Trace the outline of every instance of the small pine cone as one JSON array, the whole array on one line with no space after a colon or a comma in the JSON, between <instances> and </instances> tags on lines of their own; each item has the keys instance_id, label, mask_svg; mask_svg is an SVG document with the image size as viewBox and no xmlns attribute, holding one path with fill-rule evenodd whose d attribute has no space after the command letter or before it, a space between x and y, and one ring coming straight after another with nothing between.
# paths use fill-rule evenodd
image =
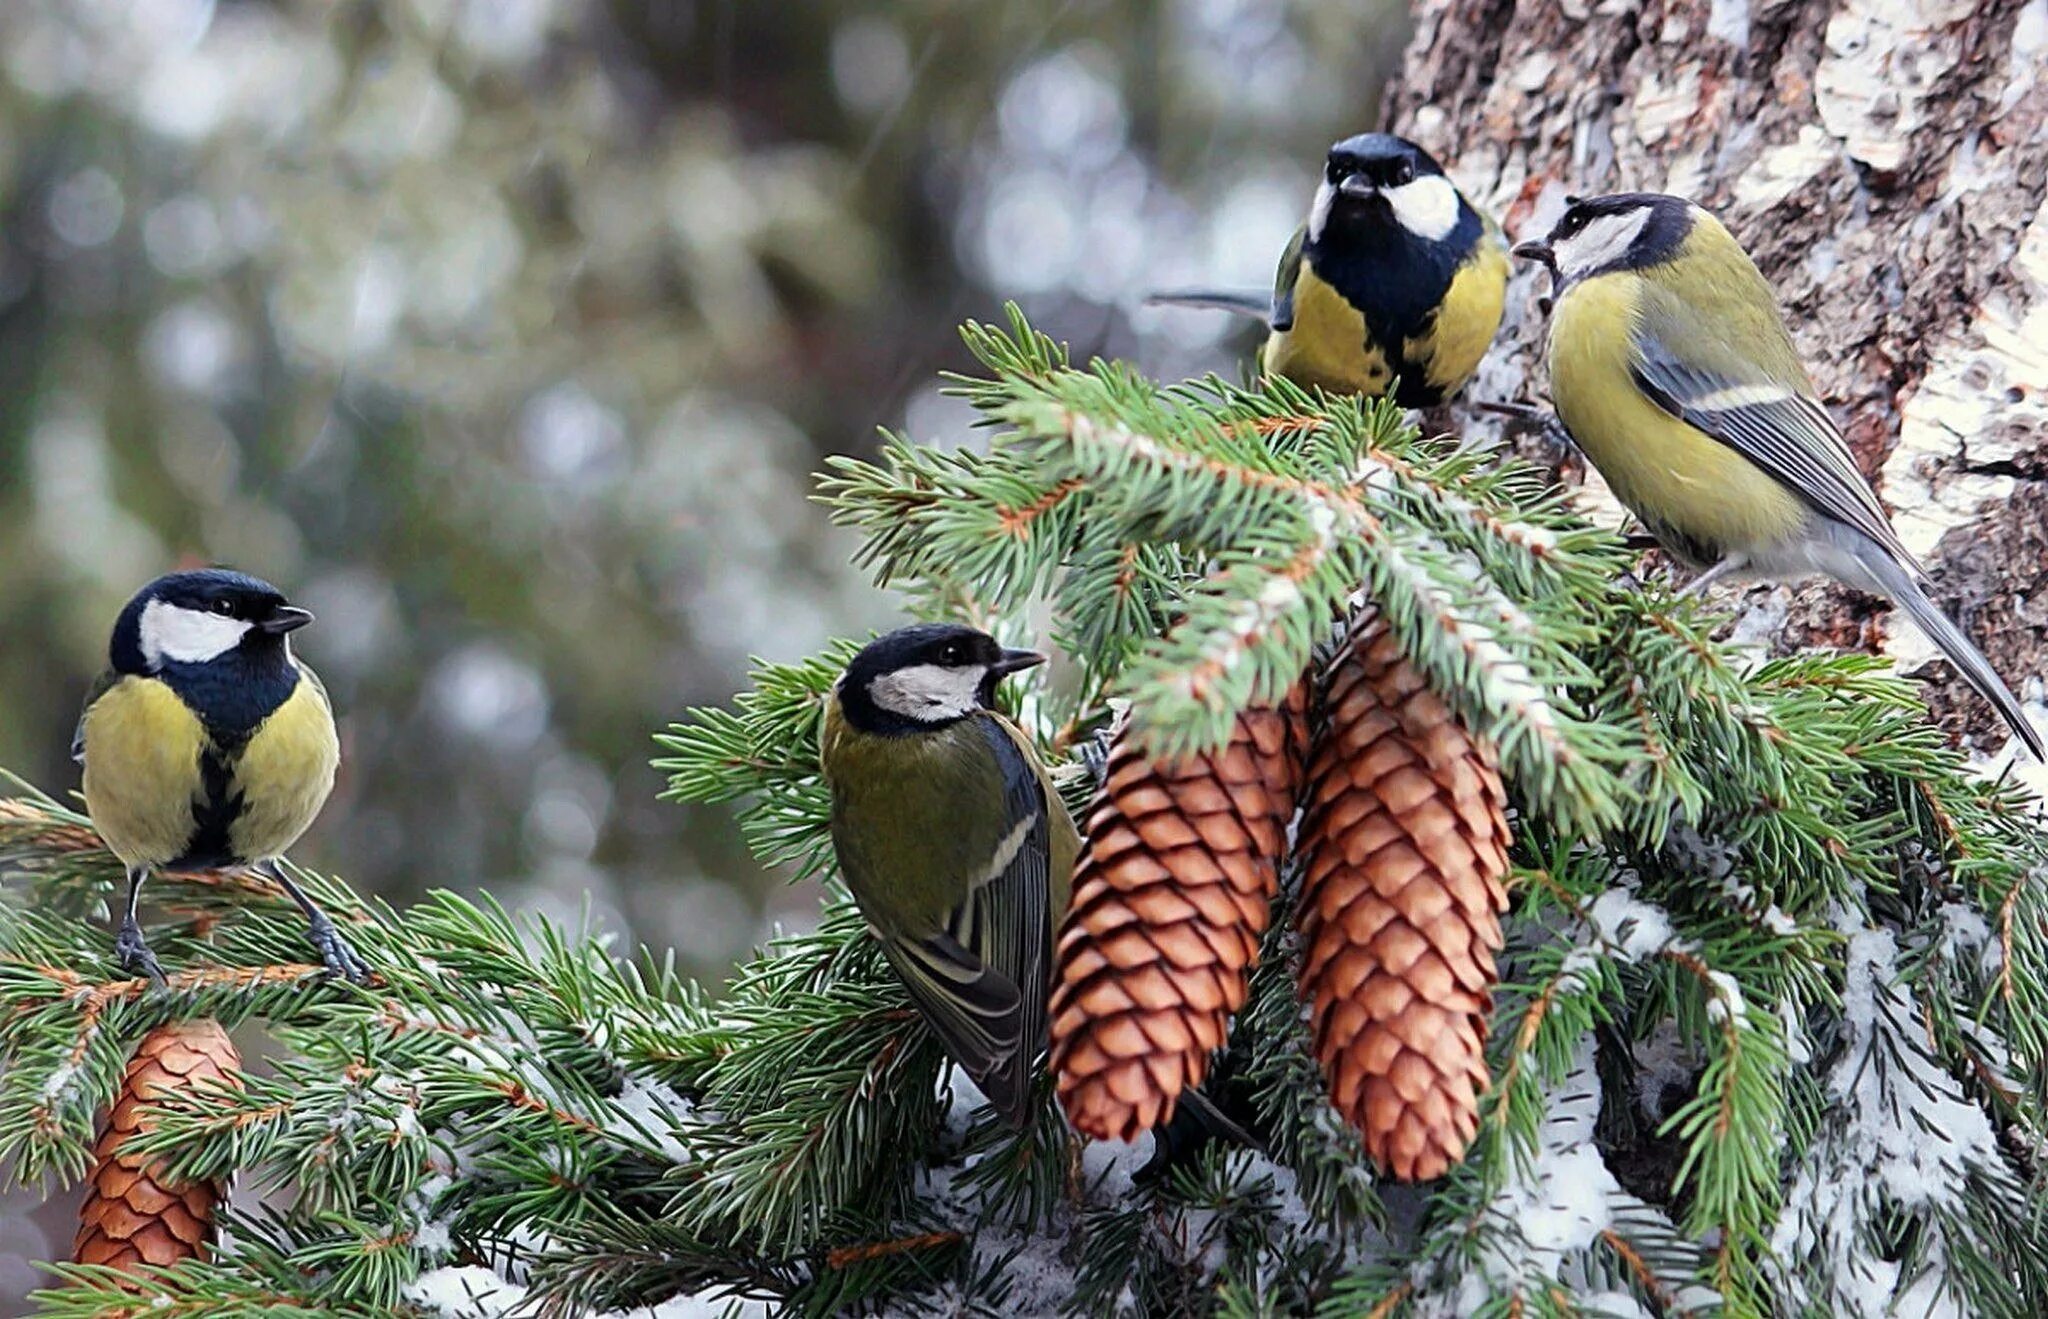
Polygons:
<instances>
[{"instance_id":1,"label":"small pine cone","mask_svg":"<svg viewBox=\"0 0 2048 1319\"><path fill-rule=\"evenodd\" d=\"M1502 786L1491 749L1473 738L1402 653L1381 617L1368 612L1355 623L1345 646L1327 670L1299 847L1305 865L1299 921L1304 938L1302 996L1311 1003L1312 1038L1336 1107L1363 1133L1368 1151L1383 1171L1404 1182L1437 1178L1461 1159L1477 1128L1478 1100L1490 1082L1483 1054L1496 970L1509 836Z\"/></svg>"},{"instance_id":2,"label":"small pine cone","mask_svg":"<svg viewBox=\"0 0 2048 1319\"><path fill-rule=\"evenodd\" d=\"M1051 1008L1052 1064L1061 1103L1076 1129L1091 1138L1129 1140L1171 1118L1182 1090L1199 1084L1247 992L1247 972L1255 965L1306 764L1306 687L1298 685L1279 706L1245 711L1222 750L1171 764L1148 762L1121 733L1110 751L1104 785L1088 820L1071 902L1058 944Z\"/></svg>"},{"instance_id":3,"label":"small pine cone","mask_svg":"<svg viewBox=\"0 0 2048 1319\"><path fill-rule=\"evenodd\" d=\"M166 1266L206 1253L214 1234L214 1213L224 1188L214 1182L178 1183L165 1176L160 1165L123 1151L128 1139L153 1127L152 1107L164 1097L202 1085L241 1088L239 1053L221 1026L211 1018L169 1023L147 1033L138 1045L98 1136L73 1253L74 1262L132 1271L139 1266Z\"/></svg>"}]
</instances>

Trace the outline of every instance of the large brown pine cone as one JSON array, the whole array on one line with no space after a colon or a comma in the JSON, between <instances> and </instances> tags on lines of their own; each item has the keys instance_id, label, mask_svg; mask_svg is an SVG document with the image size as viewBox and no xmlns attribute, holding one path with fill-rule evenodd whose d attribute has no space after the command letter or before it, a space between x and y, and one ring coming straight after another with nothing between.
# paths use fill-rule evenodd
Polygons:
<instances>
[{"instance_id":1,"label":"large brown pine cone","mask_svg":"<svg viewBox=\"0 0 2048 1319\"><path fill-rule=\"evenodd\" d=\"M1302 994L1310 1002L1313 1040L1336 1107L1363 1133L1368 1151L1384 1171L1403 1181L1435 1179L1461 1159L1477 1127L1478 1099L1490 1082L1483 1053L1496 970L1509 836L1502 785L1490 748L1473 738L1400 650L1377 612L1355 621L1345 645L1326 672L1299 848L1304 864L1299 922L1305 941Z\"/></svg>"},{"instance_id":2,"label":"large brown pine cone","mask_svg":"<svg viewBox=\"0 0 2048 1319\"><path fill-rule=\"evenodd\" d=\"M1183 1089L1198 1085L1246 994L1248 975L1267 924L1304 767L1306 691L1298 686L1280 706L1251 709L1241 716L1223 750L1172 764L1149 763L1123 733L1111 749L1105 783L1088 819L1070 907L1060 934L1051 1007L1052 1064L1062 1105L1076 1129L1091 1138L1129 1140L1170 1118Z\"/></svg>"},{"instance_id":3,"label":"large brown pine cone","mask_svg":"<svg viewBox=\"0 0 2048 1319\"><path fill-rule=\"evenodd\" d=\"M224 1188L212 1182L176 1182L165 1175L161 1166L123 1150L130 1138L153 1127L152 1107L162 1098L202 1084L241 1088L240 1056L224 1030L212 1018L170 1023L150 1031L139 1043L97 1139L73 1253L74 1262L131 1270L142 1265L167 1266L206 1252L214 1237L214 1214Z\"/></svg>"}]
</instances>

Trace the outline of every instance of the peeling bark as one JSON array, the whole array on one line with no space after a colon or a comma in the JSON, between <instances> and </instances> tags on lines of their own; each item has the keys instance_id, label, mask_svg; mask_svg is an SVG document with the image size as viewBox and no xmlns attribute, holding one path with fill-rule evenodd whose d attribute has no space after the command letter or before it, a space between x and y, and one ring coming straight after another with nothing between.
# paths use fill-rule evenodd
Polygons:
<instances>
[{"instance_id":1,"label":"peeling bark","mask_svg":"<svg viewBox=\"0 0 2048 1319\"><path fill-rule=\"evenodd\" d=\"M1934 573L1937 595L2039 716L2048 654L2048 0L1606 0L1520 5L1497 0L1421 0L1416 34L1381 118L1451 163L1455 179L1517 235L1548 228L1566 194L1644 189L1689 195L1723 216L1775 284L1814 380L1893 513L1901 535ZM1911 668L1933 654L1916 632L1875 602L1840 588L1809 584L1796 593L1754 586L1745 602L1774 646L1882 646ZM1502 341L1472 394L1479 399L1540 395L1538 278L1520 272ZM1940 664L1926 670L1929 698L1945 727L1991 752L2007 742L1997 718ZM1614 508L1594 477L1582 496L1599 517Z\"/></svg>"}]
</instances>

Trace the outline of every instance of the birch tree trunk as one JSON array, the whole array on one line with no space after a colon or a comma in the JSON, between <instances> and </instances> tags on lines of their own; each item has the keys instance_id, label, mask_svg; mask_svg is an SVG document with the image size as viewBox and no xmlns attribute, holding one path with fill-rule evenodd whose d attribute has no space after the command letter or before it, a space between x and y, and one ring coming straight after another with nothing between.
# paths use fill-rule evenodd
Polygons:
<instances>
[{"instance_id":1,"label":"birch tree trunk","mask_svg":"<svg viewBox=\"0 0 2048 1319\"><path fill-rule=\"evenodd\" d=\"M1815 382L1948 607L2038 717L2048 650L2048 131L2048 0L1613 0L1520 4L1507 0L1422 0L1403 72L1389 88L1381 121L1425 144L1516 238L1546 229L1570 194L1650 189L1690 196L1722 216L1774 282ZM1911 669L1934 652L1877 600L1812 583L1799 590L1752 587L1740 629L1779 648L1815 645L1882 647ZM1548 389L1538 365L1541 278L1520 273L1499 356L1473 395L1494 399ZM1940 663L1927 670L1929 700L1945 727L1987 753L2007 744L1996 716Z\"/></svg>"}]
</instances>

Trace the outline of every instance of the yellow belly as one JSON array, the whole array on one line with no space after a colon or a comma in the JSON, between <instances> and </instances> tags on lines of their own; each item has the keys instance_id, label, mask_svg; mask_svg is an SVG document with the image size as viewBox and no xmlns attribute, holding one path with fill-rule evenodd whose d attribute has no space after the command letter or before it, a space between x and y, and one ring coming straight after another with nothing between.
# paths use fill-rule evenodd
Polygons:
<instances>
[{"instance_id":1,"label":"yellow belly","mask_svg":"<svg viewBox=\"0 0 2048 1319\"><path fill-rule=\"evenodd\" d=\"M84 792L91 818L112 852L127 866L161 865L182 855L194 831L193 808L204 796L199 756L207 738L200 722L168 686L156 679L131 676L121 679L94 702L84 716L85 759Z\"/></svg>"},{"instance_id":2,"label":"yellow belly","mask_svg":"<svg viewBox=\"0 0 2048 1319\"><path fill-rule=\"evenodd\" d=\"M1411 360L1428 362L1427 379L1447 398L1461 390L1477 370L1497 332L1503 314L1509 270L1506 254L1491 233L1482 238L1473 259L1456 271L1427 339L1410 339L1404 351Z\"/></svg>"},{"instance_id":3,"label":"yellow belly","mask_svg":"<svg viewBox=\"0 0 2048 1319\"><path fill-rule=\"evenodd\" d=\"M1657 407L1638 389L1630 374L1629 330L1635 317L1628 279L1602 275L1571 287L1554 309L1549 347L1552 394L1561 421L1618 497L1657 534L1672 530L1715 555L1776 545L1798 534L1807 517L1803 501L1736 451Z\"/></svg>"},{"instance_id":4,"label":"yellow belly","mask_svg":"<svg viewBox=\"0 0 2048 1319\"><path fill-rule=\"evenodd\" d=\"M1446 399L1464 387L1478 368L1496 333L1503 314L1508 267L1498 242L1483 237L1471 260L1458 269L1425 335L1407 339L1392 358L1372 337L1363 315L1331 285L1304 264L1294 290L1292 327L1270 333L1262 359L1265 371L1309 387L1376 398L1388 393L1403 361L1422 364L1422 380Z\"/></svg>"},{"instance_id":5,"label":"yellow belly","mask_svg":"<svg viewBox=\"0 0 2048 1319\"><path fill-rule=\"evenodd\" d=\"M1294 319L1290 329L1271 332L1262 359L1264 370L1309 388L1374 397L1387 393L1395 374L1378 346L1372 343L1362 314L1329 284L1304 265L1294 291Z\"/></svg>"},{"instance_id":6,"label":"yellow belly","mask_svg":"<svg viewBox=\"0 0 2048 1319\"><path fill-rule=\"evenodd\" d=\"M255 731L234 766L233 778L243 805L228 833L236 855L252 860L281 856L310 826L332 790L339 761L338 739L325 691L307 674L290 695Z\"/></svg>"},{"instance_id":7,"label":"yellow belly","mask_svg":"<svg viewBox=\"0 0 2048 1319\"><path fill-rule=\"evenodd\" d=\"M194 812L207 801L201 753L212 745L201 722L168 685L158 679L128 676L100 696L85 714L84 790L91 819L115 855L127 866L161 866L185 856L197 831ZM331 791L339 761L338 741L325 693L309 675L258 727L230 765L229 799L239 798L240 810L228 828L229 846L238 859L252 862L281 855L310 826Z\"/></svg>"}]
</instances>

